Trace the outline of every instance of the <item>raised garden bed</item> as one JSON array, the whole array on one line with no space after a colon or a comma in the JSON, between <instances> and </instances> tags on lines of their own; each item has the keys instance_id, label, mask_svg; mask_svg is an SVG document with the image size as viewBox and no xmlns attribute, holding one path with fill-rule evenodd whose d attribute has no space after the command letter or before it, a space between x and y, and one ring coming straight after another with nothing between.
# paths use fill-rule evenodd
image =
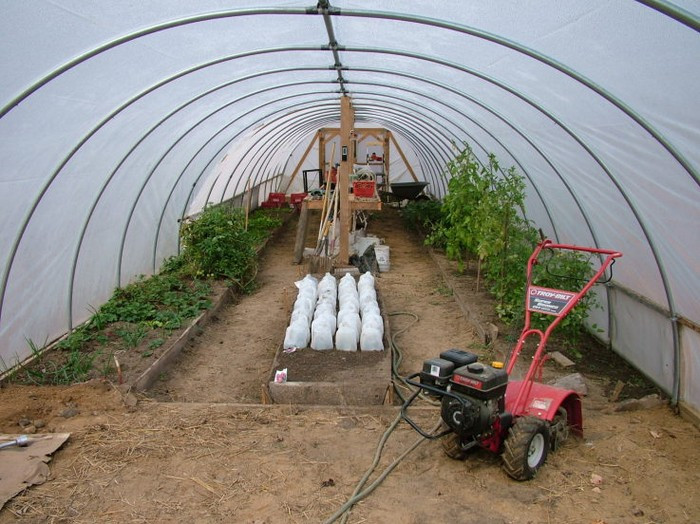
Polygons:
<instances>
[{"instance_id":1,"label":"raised garden bed","mask_svg":"<svg viewBox=\"0 0 700 524\"><path fill-rule=\"evenodd\" d=\"M292 353L284 353L283 344L279 344L269 376L268 389L271 401L275 403L318 405L379 405L392 403L391 386L391 367L392 357L390 327L378 288L377 298L384 325L384 351L360 351L352 352L336 350L318 351L309 348L299 349ZM287 381L283 383L274 382L275 371L287 368Z\"/></svg>"}]
</instances>

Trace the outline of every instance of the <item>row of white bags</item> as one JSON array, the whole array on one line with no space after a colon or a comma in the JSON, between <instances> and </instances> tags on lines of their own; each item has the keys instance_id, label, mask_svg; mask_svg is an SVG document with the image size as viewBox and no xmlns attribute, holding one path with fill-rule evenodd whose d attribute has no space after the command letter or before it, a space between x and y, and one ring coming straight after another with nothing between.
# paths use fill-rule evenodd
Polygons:
<instances>
[{"instance_id":1,"label":"row of white bags","mask_svg":"<svg viewBox=\"0 0 700 524\"><path fill-rule=\"evenodd\" d=\"M383 322L377 302L373 276L368 272L360 276L358 285L350 274L346 274L337 285L334 277L328 273L319 281L309 274L295 284L299 290L291 317L291 321L285 335L284 349L307 347L317 350L331 350L335 346L338 350L357 351L358 342L362 351L380 351L384 349L382 340L384 331ZM341 306L336 316L336 301Z\"/></svg>"}]
</instances>

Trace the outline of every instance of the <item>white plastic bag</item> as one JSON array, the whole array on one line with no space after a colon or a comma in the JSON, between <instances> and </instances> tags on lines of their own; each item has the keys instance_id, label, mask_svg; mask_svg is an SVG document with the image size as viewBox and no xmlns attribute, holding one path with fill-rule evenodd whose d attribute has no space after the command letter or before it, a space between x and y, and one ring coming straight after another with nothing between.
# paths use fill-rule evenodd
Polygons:
<instances>
[{"instance_id":1,"label":"white plastic bag","mask_svg":"<svg viewBox=\"0 0 700 524\"><path fill-rule=\"evenodd\" d=\"M376 286L375 285L375 279L371 272L367 271L359 277L358 282L358 287L363 286L369 285L372 287Z\"/></svg>"},{"instance_id":2,"label":"white plastic bag","mask_svg":"<svg viewBox=\"0 0 700 524\"><path fill-rule=\"evenodd\" d=\"M362 323L360 317L356 312L348 310L341 310L338 314L337 323L338 327L343 326L348 326L352 328L356 331L358 339L359 339L362 329Z\"/></svg>"},{"instance_id":3,"label":"white plastic bag","mask_svg":"<svg viewBox=\"0 0 700 524\"><path fill-rule=\"evenodd\" d=\"M311 348L315 350L328 350L333 349L333 332L330 325L327 320L320 318L313 321L311 325Z\"/></svg>"},{"instance_id":4,"label":"white plastic bag","mask_svg":"<svg viewBox=\"0 0 700 524\"><path fill-rule=\"evenodd\" d=\"M361 313L362 317L369 315L375 314L376 315L381 316L381 314L378 303L375 301L371 301L361 305Z\"/></svg>"},{"instance_id":5,"label":"white plastic bag","mask_svg":"<svg viewBox=\"0 0 700 524\"><path fill-rule=\"evenodd\" d=\"M362 330L360 341L360 346L362 351L383 351L384 347L383 346L382 335L378 329L368 327Z\"/></svg>"},{"instance_id":6,"label":"white plastic bag","mask_svg":"<svg viewBox=\"0 0 700 524\"><path fill-rule=\"evenodd\" d=\"M295 321L300 321L306 325L310 325L311 320L303 311L299 310L294 310L291 315L290 324L294 322Z\"/></svg>"},{"instance_id":7,"label":"white plastic bag","mask_svg":"<svg viewBox=\"0 0 700 524\"><path fill-rule=\"evenodd\" d=\"M302 321L298 320L292 322L285 332L284 349L299 348L303 348L308 346L309 338L309 326Z\"/></svg>"},{"instance_id":8,"label":"white plastic bag","mask_svg":"<svg viewBox=\"0 0 700 524\"><path fill-rule=\"evenodd\" d=\"M356 329L347 324L339 326L335 336L335 343L336 349L344 351L357 351L357 347L358 337Z\"/></svg>"},{"instance_id":9,"label":"white plastic bag","mask_svg":"<svg viewBox=\"0 0 700 524\"><path fill-rule=\"evenodd\" d=\"M313 317L315 319L322 315L327 314L335 317L336 313L335 305L327 302L319 302L316 307Z\"/></svg>"},{"instance_id":10,"label":"white plastic bag","mask_svg":"<svg viewBox=\"0 0 700 524\"><path fill-rule=\"evenodd\" d=\"M362 330L369 329L367 328L377 329L383 336L384 328L383 322L381 316L373 314L369 314L362 317Z\"/></svg>"}]
</instances>

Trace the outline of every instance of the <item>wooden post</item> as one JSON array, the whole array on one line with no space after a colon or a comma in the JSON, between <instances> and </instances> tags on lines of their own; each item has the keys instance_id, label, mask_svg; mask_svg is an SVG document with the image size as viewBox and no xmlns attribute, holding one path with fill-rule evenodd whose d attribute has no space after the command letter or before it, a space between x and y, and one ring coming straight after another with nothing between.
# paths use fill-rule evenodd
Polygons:
<instances>
[{"instance_id":1,"label":"wooden post","mask_svg":"<svg viewBox=\"0 0 700 524\"><path fill-rule=\"evenodd\" d=\"M302 201L295 242L294 253L294 263L297 264L302 263L303 255L308 229L308 202L306 199Z\"/></svg>"},{"instance_id":2,"label":"wooden post","mask_svg":"<svg viewBox=\"0 0 700 524\"><path fill-rule=\"evenodd\" d=\"M384 177L385 190L388 191L390 190L390 140L391 132L387 130L384 134L383 141L383 150L384 172Z\"/></svg>"},{"instance_id":3,"label":"wooden post","mask_svg":"<svg viewBox=\"0 0 700 524\"><path fill-rule=\"evenodd\" d=\"M321 129L319 132L319 170L325 175L326 168L325 167L325 154L326 142L325 129ZM319 187L321 187L320 180L319 182Z\"/></svg>"},{"instance_id":4,"label":"wooden post","mask_svg":"<svg viewBox=\"0 0 700 524\"><path fill-rule=\"evenodd\" d=\"M350 208L349 195L349 178L352 166L354 156L353 145L354 119L354 111L349 97L344 95L341 99L341 122L340 129L341 159L336 189L339 193L340 219L340 247L338 264L345 265L349 263L349 234L352 211Z\"/></svg>"},{"instance_id":5,"label":"wooden post","mask_svg":"<svg viewBox=\"0 0 700 524\"><path fill-rule=\"evenodd\" d=\"M398 143L392 135L389 136L391 140L394 144L401 158L406 166L414 181L418 183L418 179L415 174L411 166L408 162L401 148Z\"/></svg>"},{"instance_id":6,"label":"wooden post","mask_svg":"<svg viewBox=\"0 0 700 524\"><path fill-rule=\"evenodd\" d=\"M320 136L320 132L318 130L311 140L305 151L294 170L286 187L284 193L286 194L298 173L304 162L307 158L315 142Z\"/></svg>"}]
</instances>

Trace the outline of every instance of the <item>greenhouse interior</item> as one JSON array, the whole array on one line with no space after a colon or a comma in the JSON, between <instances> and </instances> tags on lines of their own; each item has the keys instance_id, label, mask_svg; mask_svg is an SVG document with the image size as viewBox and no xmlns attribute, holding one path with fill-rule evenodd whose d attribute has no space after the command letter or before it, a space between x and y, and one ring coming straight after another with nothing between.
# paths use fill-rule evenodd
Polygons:
<instances>
[{"instance_id":1,"label":"greenhouse interior","mask_svg":"<svg viewBox=\"0 0 700 524\"><path fill-rule=\"evenodd\" d=\"M383 522L692 522L700 519L700 498L681 487L697 482L700 432L700 5L694 0L488 1L347 0L84 2L73 0L6 2L2 18L0 225L0 459L1 521L93 521ZM35 453L32 479L15 477ZM502 508L485 509L495 493L508 500ZM361 480L384 430L374 463Z\"/></svg>"}]
</instances>

